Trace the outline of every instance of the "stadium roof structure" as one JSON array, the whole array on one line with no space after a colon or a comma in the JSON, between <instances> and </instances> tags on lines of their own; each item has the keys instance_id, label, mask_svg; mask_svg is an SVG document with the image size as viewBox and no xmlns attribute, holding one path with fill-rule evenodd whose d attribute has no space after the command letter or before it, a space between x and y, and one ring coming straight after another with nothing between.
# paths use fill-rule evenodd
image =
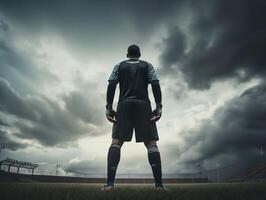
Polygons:
<instances>
[{"instance_id":1,"label":"stadium roof structure","mask_svg":"<svg viewBox=\"0 0 266 200\"><path fill-rule=\"evenodd\" d=\"M21 168L30 169L32 170L32 174L33 174L35 167L36 169L39 165L38 164L34 164L30 162L20 161L13 159L6 157L8 158L4 158L6 159L0 161L0 170L2 165L4 166L8 166L8 172L10 172L10 167L17 167L17 173L19 173L19 169Z\"/></svg>"}]
</instances>

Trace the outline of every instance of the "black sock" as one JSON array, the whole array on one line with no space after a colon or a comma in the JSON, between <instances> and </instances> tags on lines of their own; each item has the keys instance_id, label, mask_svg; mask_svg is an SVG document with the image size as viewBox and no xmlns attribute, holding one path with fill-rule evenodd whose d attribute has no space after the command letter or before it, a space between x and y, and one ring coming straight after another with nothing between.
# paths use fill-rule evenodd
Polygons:
<instances>
[{"instance_id":1,"label":"black sock","mask_svg":"<svg viewBox=\"0 0 266 200\"><path fill-rule=\"evenodd\" d=\"M107 162L108 167L107 176L107 185L114 185L115 178L116 174L117 167L119 163L120 159L120 146L116 144L112 144L109 149L108 153Z\"/></svg>"},{"instance_id":2,"label":"black sock","mask_svg":"<svg viewBox=\"0 0 266 200\"><path fill-rule=\"evenodd\" d=\"M148 159L151 166L154 178L155 184L156 187L164 185L162 183L162 177L161 162L160 153L156 145L152 145L148 147Z\"/></svg>"}]
</instances>

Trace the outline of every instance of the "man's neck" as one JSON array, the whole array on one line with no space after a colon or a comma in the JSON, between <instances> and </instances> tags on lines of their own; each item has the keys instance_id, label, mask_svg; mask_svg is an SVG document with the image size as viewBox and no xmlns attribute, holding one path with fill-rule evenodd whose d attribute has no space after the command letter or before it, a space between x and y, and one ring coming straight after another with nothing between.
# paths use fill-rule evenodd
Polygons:
<instances>
[{"instance_id":1,"label":"man's neck","mask_svg":"<svg viewBox=\"0 0 266 200\"><path fill-rule=\"evenodd\" d=\"M139 60L139 57L128 57L129 60Z\"/></svg>"}]
</instances>

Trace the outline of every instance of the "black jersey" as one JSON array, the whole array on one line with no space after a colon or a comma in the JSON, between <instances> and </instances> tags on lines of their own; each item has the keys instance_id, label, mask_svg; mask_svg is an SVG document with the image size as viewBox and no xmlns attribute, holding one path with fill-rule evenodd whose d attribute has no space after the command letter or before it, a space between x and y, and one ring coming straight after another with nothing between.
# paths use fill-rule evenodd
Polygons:
<instances>
[{"instance_id":1,"label":"black jersey","mask_svg":"<svg viewBox=\"0 0 266 200\"><path fill-rule=\"evenodd\" d=\"M125 99L140 99L145 101L150 102L148 95L148 84L152 82L153 81L159 81L158 77L152 65L153 64L148 63L148 62L136 59L130 59L121 62L115 66L110 77L108 81L114 81L119 84L120 89L120 93L118 102L120 102Z\"/></svg>"}]
</instances>

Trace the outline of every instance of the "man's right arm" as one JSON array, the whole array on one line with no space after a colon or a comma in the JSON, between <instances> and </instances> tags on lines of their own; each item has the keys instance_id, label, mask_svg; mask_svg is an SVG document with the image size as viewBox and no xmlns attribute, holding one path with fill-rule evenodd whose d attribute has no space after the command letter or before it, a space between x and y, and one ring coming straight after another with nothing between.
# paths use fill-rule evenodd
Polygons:
<instances>
[{"instance_id":1,"label":"man's right arm","mask_svg":"<svg viewBox=\"0 0 266 200\"><path fill-rule=\"evenodd\" d=\"M112 106L115 93L117 83L114 81L109 81L109 83L107 89L107 95L106 99L107 101L106 108L108 109L112 109Z\"/></svg>"},{"instance_id":2,"label":"man's right arm","mask_svg":"<svg viewBox=\"0 0 266 200\"><path fill-rule=\"evenodd\" d=\"M117 64L114 68L108 80L109 83L107 88L106 99L106 115L107 119L111 122L117 122L114 119L114 118L116 114L112 107L117 83L118 83L119 77L119 64Z\"/></svg>"}]
</instances>

